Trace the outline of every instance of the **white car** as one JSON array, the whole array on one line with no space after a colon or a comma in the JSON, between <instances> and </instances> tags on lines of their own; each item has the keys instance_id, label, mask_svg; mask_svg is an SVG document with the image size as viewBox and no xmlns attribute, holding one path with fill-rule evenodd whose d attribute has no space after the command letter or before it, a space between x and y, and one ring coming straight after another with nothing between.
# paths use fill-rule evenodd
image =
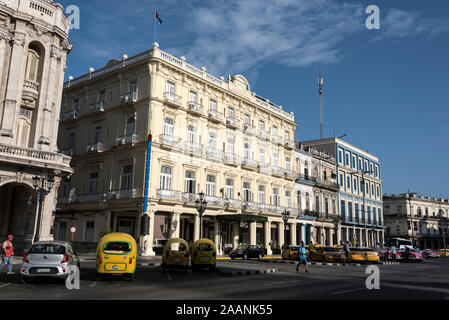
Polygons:
<instances>
[{"instance_id":1,"label":"white car","mask_svg":"<svg viewBox=\"0 0 449 320\"><path fill-rule=\"evenodd\" d=\"M24 254L23 261L20 271L20 273L24 281L25 281L31 278L42 277L53 277L65 279L69 274L68 266L75 266L80 267L79 252L75 253L70 243L61 241L44 241L34 243L26 254Z\"/></svg>"}]
</instances>

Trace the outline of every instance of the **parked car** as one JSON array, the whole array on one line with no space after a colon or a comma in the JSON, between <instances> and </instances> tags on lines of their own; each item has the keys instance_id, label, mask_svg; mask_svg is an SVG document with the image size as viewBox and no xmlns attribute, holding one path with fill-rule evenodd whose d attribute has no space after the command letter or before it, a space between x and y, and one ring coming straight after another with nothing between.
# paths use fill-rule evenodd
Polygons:
<instances>
[{"instance_id":1,"label":"parked car","mask_svg":"<svg viewBox=\"0 0 449 320\"><path fill-rule=\"evenodd\" d=\"M69 242L57 241L40 241L33 244L26 254L24 254L23 261L20 271L23 280L28 282L31 278L44 277L52 277L65 279L69 274L69 266L75 266L80 267L80 261L79 257L80 253L73 250L72 246Z\"/></svg>"},{"instance_id":2,"label":"parked car","mask_svg":"<svg viewBox=\"0 0 449 320\"><path fill-rule=\"evenodd\" d=\"M368 248L364 248L365 256L365 262L369 262L378 263L380 260L379 254L375 251L375 249Z\"/></svg>"},{"instance_id":3,"label":"parked car","mask_svg":"<svg viewBox=\"0 0 449 320\"><path fill-rule=\"evenodd\" d=\"M343 250L342 249L328 246L324 246L326 247L316 247L312 254L312 260L316 261L331 262L343 262L345 259L345 254Z\"/></svg>"},{"instance_id":4,"label":"parked car","mask_svg":"<svg viewBox=\"0 0 449 320\"><path fill-rule=\"evenodd\" d=\"M287 245L282 248L282 259L285 260L298 260L298 256L299 246L289 245Z\"/></svg>"},{"instance_id":5,"label":"parked car","mask_svg":"<svg viewBox=\"0 0 449 320\"><path fill-rule=\"evenodd\" d=\"M440 249L436 251L439 253L440 257L449 257L449 249Z\"/></svg>"},{"instance_id":6,"label":"parked car","mask_svg":"<svg viewBox=\"0 0 449 320\"><path fill-rule=\"evenodd\" d=\"M186 274L189 265L190 259L190 247L188 243L184 239L178 238L173 238L168 241L165 246L163 252L162 260L162 264L163 272L166 272L168 268L172 270L179 269L183 270Z\"/></svg>"},{"instance_id":7,"label":"parked car","mask_svg":"<svg viewBox=\"0 0 449 320\"><path fill-rule=\"evenodd\" d=\"M380 261L379 256L375 250L370 248L350 248L350 262L374 262L376 263Z\"/></svg>"},{"instance_id":8,"label":"parked car","mask_svg":"<svg viewBox=\"0 0 449 320\"><path fill-rule=\"evenodd\" d=\"M439 253L437 251L430 249L424 249L426 250L422 250L422 254L424 258L437 258L439 257Z\"/></svg>"},{"instance_id":9,"label":"parked car","mask_svg":"<svg viewBox=\"0 0 449 320\"><path fill-rule=\"evenodd\" d=\"M238 257L246 260L252 258L256 258L261 259L264 255L264 250L258 246L256 245L250 245L248 246L243 246L231 251L229 255L231 259L234 259Z\"/></svg>"}]
</instances>

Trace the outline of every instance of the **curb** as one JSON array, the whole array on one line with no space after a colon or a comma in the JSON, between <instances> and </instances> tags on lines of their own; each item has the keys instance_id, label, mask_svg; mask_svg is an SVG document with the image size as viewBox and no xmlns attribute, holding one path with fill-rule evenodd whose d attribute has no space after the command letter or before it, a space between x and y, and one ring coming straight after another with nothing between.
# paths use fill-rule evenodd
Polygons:
<instances>
[{"instance_id":1,"label":"curb","mask_svg":"<svg viewBox=\"0 0 449 320\"><path fill-rule=\"evenodd\" d=\"M357 264L351 263L350 264L344 263L337 263L319 262L307 262L311 265L315 265L332 266L362 266L362 264L356 263ZM295 261L276 260L275 260L260 260L258 261L265 262L274 263L293 264L297 264L297 262Z\"/></svg>"},{"instance_id":2,"label":"curb","mask_svg":"<svg viewBox=\"0 0 449 320\"><path fill-rule=\"evenodd\" d=\"M221 269L216 269L217 272L225 276L239 276L250 275L265 274L279 272L279 270L277 269L256 270L240 271L232 271L228 272L220 270Z\"/></svg>"}]
</instances>

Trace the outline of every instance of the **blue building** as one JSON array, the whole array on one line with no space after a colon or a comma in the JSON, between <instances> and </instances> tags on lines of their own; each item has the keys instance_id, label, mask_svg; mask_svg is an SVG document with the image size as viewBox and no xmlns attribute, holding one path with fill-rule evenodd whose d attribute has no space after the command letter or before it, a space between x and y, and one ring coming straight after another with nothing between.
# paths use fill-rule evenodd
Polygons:
<instances>
[{"instance_id":1,"label":"blue building","mask_svg":"<svg viewBox=\"0 0 449 320\"><path fill-rule=\"evenodd\" d=\"M383 215L382 190L381 167L379 159L375 156L347 142L337 138L324 139L301 142L304 147L309 147L335 156L336 160L336 176L339 185L338 200L338 213L341 218L341 224L339 230L341 241L350 241L353 245L365 247L366 246L372 247L378 242L382 244L384 241L384 235L385 229Z\"/></svg>"}]
</instances>

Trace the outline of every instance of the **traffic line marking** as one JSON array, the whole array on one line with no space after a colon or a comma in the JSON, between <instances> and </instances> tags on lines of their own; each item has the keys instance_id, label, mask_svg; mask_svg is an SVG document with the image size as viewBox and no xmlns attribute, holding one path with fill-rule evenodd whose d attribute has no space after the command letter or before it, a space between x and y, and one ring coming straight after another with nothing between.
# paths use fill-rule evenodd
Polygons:
<instances>
[{"instance_id":1,"label":"traffic line marking","mask_svg":"<svg viewBox=\"0 0 449 320\"><path fill-rule=\"evenodd\" d=\"M91 285L90 283L90 287L95 287L97 283L97 281L93 282Z\"/></svg>"},{"instance_id":2,"label":"traffic line marking","mask_svg":"<svg viewBox=\"0 0 449 320\"><path fill-rule=\"evenodd\" d=\"M360 287L358 288L350 289L342 291L332 293L333 295L337 295L347 293L359 291L366 289L362 287L361 289Z\"/></svg>"},{"instance_id":3,"label":"traffic line marking","mask_svg":"<svg viewBox=\"0 0 449 320\"><path fill-rule=\"evenodd\" d=\"M167 276L170 281L172 280L172 279L169 273L167 273Z\"/></svg>"},{"instance_id":4,"label":"traffic line marking","mask_svg":"<svg viewBox=\"0 0 449 320\"><path fill-rule=\"evenodd\" d=\"M265 286L275 285L286 284L301 282L304 280L295 280L293 281L278 282L274 283L268 283L262 284Z\"/></svg>"},{"instance_id":5,"label":"traffic line marking","mask_svg":"<svg viewBox=\"0 0 449 320\"><path fill-rule=\"evenodd\" d=\"M11 283L7 283L0 285L0 289L1 288L11 285Z\"/></svg>"}]
</instances>

